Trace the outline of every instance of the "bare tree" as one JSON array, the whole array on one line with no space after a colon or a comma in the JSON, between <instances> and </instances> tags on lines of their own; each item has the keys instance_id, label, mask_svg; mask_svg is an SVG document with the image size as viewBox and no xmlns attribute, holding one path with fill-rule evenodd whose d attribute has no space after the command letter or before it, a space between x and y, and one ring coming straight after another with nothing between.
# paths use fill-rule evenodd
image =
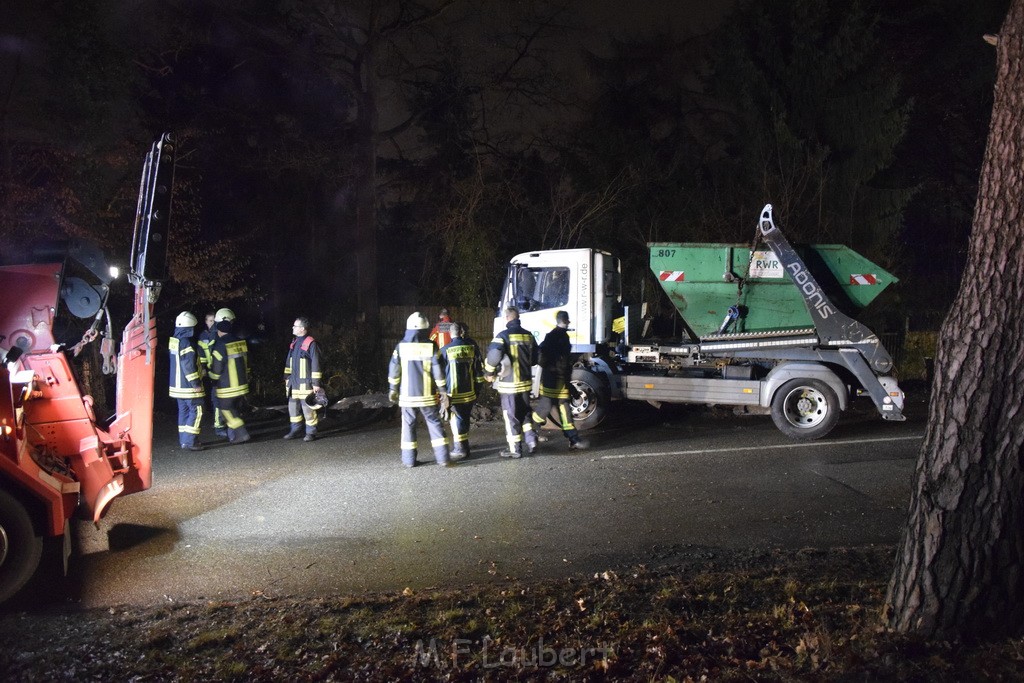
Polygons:
<instances>
[{"instance_id":1,"label":"bare tree","mask_svg":"<svg viewBox=\"0 0 1024 683\"><path fill-rule=\"evenodd\" d=\"M969 258L959 293L941 331L927 432L918 463L908 522L887 596L888 620L895 629L932 638L986 638L1020 634L1024 625L1024 392L1024 238L1024 0L1013 0L997 40L997 77L991 123L973 222Z\"/></svg>"}]
</instances>

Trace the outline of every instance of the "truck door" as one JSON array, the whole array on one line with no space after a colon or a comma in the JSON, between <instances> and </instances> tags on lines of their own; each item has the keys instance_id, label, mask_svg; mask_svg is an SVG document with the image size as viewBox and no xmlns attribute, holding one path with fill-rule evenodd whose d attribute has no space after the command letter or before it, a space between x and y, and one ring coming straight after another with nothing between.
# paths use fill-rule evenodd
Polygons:
<instances>
[{"instance_id":1,"label":"truck door","mask_svg":"<svg viewBox=\"0 0 1024 683\"><path fill-rule=\"evenodd\" d=\"M505 328L503 309L511 304L519 309L522 325L540 340L555 326L555 316L558 310L568 311L571 320L570 335L574 348L593 345L592 313L593 309L593 268L590 248L536 252L518 255L512 259L495 321L494 333Z\"/></svg>"}]
</instances>

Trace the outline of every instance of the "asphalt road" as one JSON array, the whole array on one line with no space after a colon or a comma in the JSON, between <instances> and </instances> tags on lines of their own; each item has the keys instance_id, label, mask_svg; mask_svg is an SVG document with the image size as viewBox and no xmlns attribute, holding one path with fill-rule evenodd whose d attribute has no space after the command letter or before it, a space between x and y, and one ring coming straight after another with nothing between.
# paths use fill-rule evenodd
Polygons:
<instances>
[{"instance_id":1,"label":"asphalt road","mask_svg":"<svg viewBox=\"0 0 1024 683\"><path fill-rule=\"evenodd\" d=\"M240 446L219 445L197 453L177 450L172 419L159 423L152 490L116 500L98 532L90 525L82 532L64 598L90 607L265 595L316 595L468 584L517 578L561 576L708 553L753 549L889 544L897 542L909 497L911 477L924 428L922 403L905 423L885 423L870 408L847 414L827 440L806 444L788 441L765 416L740 416L681 407L660 412L645 406L624 410L591 433L592 450L572 453L556 431L537 455L516 461L496 457L504 441L500 421L475 426L471 434L475 457L452 468L436 467L422 451L419 467L409 470L399 466L397 417L388 415L353 425L332 417L318 442L280 441L287 428L284 418L253 425L254 441Z\"/></svg>"}]
</instances>

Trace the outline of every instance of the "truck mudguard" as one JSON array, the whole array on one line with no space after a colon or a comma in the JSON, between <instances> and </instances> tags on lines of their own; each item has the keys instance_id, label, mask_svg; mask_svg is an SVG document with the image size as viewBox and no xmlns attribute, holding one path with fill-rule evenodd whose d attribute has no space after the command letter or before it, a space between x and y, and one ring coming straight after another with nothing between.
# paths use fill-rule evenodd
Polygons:
<instances>
[{"instance_id":1,"label":"truck mudguard","mask_svg":"<svg viewBox=\"0 0 1024 683\"><path fill-rule=\"evenodd\" d=\"M842 411L847 408L849 389L833 371L826 366L819 363L808 363L790 362L775 366L764 380L760 401L761 407L770 407L776 391L785 383L794 379L817 379L826 383L835 393L839 401L839 406Z\"/></svg>"}]
</instances>

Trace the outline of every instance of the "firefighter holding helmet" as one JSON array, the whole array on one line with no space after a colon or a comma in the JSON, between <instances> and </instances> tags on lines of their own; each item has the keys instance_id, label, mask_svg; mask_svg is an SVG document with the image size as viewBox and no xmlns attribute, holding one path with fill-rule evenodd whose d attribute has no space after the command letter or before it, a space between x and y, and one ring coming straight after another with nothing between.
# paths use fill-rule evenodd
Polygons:
<instances>
[{"instance_id":1,"label":"firefighter holding helmet","mask_svg":"<svg viewBox=\"0 0 1024 683\"><path fill-rule=\"evenodd\" d=\"M287 396L290 421L290 431L282 438L289 440L297 438L303 432L303 420L305 424L305 432L302 440L308 442L315 440L321 404L315 400L307 401L311 394L318 396L324 395L322 383L321 355L319 345L308 332L309 318L297 317L292 328L293 339L290 345L284 369L284 379Z\"/></svg>"},{"instance_id":2,"label":"firefighter holding helmet","mask_svg":"<svg viewBox=\"0 0 1024 683\"><path fill-rule=\"evenodd\" d=\"M180 448L196 452L203 450L203 446L198 442L205 394L201 378L200 365L200 356L193 338L198 321L195 315L188 311L183 311L176 317L174 334L169 340L168 346L170 355L169 395L176 400L178 408L178 431Z\"/></svg>"},{"instance_id":3,"label":"firefighter holding helmet","mask_svg":"<svg viewBox=\"0 0 1024 683\"><path fill-rule=\"evenodd\" d=\"M221 412L227 425L228 439L233 444L242 443L250 440L250 436L239 413L239 400L248 393L248 351L246 341L235 335L234 328L235 315L231 309L221 308L215 314L215 326L218 336L210 351L212 356L210 376L213 381Z\"/></svg>"},{"instance_id":4,"label":"firefighter holding helmet","mask_svg":"<svg viewBox=\"0 0 1024 683\"><path fill-rule=\"evenodd\" d=\"M450 466L447 440L438 409L438 393L444 394L445 376L439 360L438 348L429 338L429 323L421 313L415 312L407 318L406 334L393 351L388 373L390 391L389 398L400 406L402 416L401 449L401 461L407 468L415 467L418 447L416 435L418 413L422 415L426 423L436 461L439 465Z\"/></svg>"}]
</instances>

